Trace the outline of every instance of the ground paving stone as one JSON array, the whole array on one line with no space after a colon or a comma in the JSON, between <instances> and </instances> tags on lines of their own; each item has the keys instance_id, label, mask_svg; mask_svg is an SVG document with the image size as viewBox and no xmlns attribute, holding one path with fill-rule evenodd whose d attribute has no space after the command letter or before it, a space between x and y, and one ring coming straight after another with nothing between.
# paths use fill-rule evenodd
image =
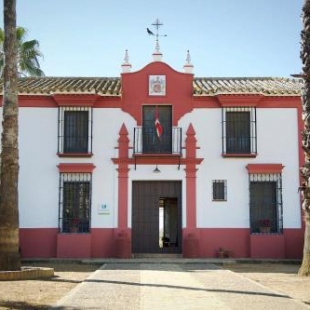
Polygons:
<instances>
[{"instance_id":1,"label":"ground paving stone","mask_svg":"<svg viewBox=\"0 0 310 310\"><path fill-rule=\"evenodd\" d=\"M157 263L140 262L136 263L112 263L105 264L58 302L52 309L63 309L70 310L79 309L136 310L174 310L198 310L202 309L215 310L221 309L226 310L259 310L263 309L284 310L309 310L310 307L289 297L271 290L249 279L230 271L222 269L210 263L199 264Z\"/></svg>"}]
</instances>

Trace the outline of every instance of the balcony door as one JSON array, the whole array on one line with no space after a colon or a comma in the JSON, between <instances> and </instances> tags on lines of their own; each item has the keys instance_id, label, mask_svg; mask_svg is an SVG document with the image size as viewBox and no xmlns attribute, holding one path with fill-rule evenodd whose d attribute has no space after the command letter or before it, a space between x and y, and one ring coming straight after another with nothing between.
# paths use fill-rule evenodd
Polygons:
<instances>
[{"instance_id":1,"label":"balcony door","mask_svg":"<svg viewBox=\"0 0 310 310\"><path fill-rule=\"evenodd\" d=\"M172 106L158 106L152 105L150 106L143 106L143 154L172 154Z\"/></svg>"}]
</instances>

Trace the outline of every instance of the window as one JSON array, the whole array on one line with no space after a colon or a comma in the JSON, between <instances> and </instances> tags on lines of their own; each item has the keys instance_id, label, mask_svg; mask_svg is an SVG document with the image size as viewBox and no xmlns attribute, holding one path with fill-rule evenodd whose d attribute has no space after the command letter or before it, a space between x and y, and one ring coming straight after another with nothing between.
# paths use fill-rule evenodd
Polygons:
<instances>
[{"instance_id":1,"label":"window","mask_svg":"<svg viewBox=\"0 0 310 310\"><path fill-rule=\"evenodd\" d=\"M143 126L142 130L143 140L143 154L151 153L152 154L157 153L164 154L172 154L172 106L143 106ZM158 131L155 122L157 119L159 123L162 131Z\"/></svg>"},{"instance_id":2,"label":"window","mask_svg":"<svg viewBox=\"0 0 310 310\"><path fill-rule=\"evenodd\" d=\"M64 233L85 233L89 232L90 228L91 202L91 173L60 173L59 214L59 223L60 231Z\"/></svg>"},{"instance_id":3,"label":"window","mask_svg":"<svg viewBox=\"0 0 310 310\"><path fill-rule=\"evenodd\" d=\"M222 150L224 155L236 155L240 156L245 155L256 154L257 150L256 131L256 108L238 107L229 108L225 107L222 111L222 130L223 134L222 137L223 141L222 146Z\"/></svg>"},{"instance_id":4,"label":"window","mask_svg":"<svg viewBox=\"0 0 310 310\"><path fill-rule=\"evenodd\" d=\"M226 180L213 180L212 184L213 200L214 201L226 201L227 199L227 187Z\"/></svg>"},{"instance_id":5,"label":"window","mask_svg":"<svg viewBox=\"0 0 310 310\"><path fill-rule=\"evenodd\" d=\"M88 107L59 107L59 123L58 152L61 154L87 154L91 153L92 149L92 109Z\"/></svg>"},{"instance_id":6,"label":"window","mask_svg":"<svg viewBox=\"0 0 310 310\"><path fill-rule=\"evenodd\" d=\"M164 105L147 105L143 106L142 115L142 126L137 127L134 129L133 148L133 155L142 154L167 154L182 155L182 128L173 126L172 117L172 106Z\"/></svg>"},{"instance_id":7,"label":"window","mask_svg":"<svg viewBox=\"0 0 310 310\"><path fill-rule=\"evenodd\" d=\"M277 173L273 174L250 174L250 223L251 233L282 233L283 227L282 197L282 185L281 174Z\"/></svg>"}]
</instances>

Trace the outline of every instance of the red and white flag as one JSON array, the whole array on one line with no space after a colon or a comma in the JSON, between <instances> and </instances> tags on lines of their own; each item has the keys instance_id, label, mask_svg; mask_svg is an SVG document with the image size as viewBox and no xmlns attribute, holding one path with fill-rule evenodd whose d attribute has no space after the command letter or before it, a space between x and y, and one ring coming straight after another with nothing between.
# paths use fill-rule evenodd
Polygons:
<instances>
[{"instance_id":1,"label":"red and white flag","mask_svg":"<svg viewBox=\"0 0 310 310\"><path fill-rule=\"evenodd\" d=\"M160 123L158 116L158 108L156 105L155 118L155 126L158 138L160 138L163 132L163 129L161 124Z\"/></svg>"}]
</instances>

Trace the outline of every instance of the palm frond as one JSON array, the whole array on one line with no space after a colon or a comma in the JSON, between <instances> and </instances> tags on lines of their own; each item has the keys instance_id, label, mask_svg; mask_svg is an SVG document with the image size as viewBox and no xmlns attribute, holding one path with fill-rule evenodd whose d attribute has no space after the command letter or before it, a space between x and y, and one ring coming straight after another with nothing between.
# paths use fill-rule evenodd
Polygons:
<instances>
[{"instance_id":1,"label":"palm frond","mask_svg":"<svg viewBox=\"0 0 310 310\"><path fill-rule=\"evenodd\" d=\"M26 37L28 33L27 29L20 27L16 27L16 38L17 60L18 70L20 76L44 76L44 72L40 68L40 66L38 58L41 57L43 58L43 55L39 48L39 41L33 40L26 41ZM3 29L0 28L0 71L1 77L3 72L4 60L1 52L3 51L4 33Z\"/></svg>"},{"instance_id":2,"label":"palm frond","mask_svg":"<svg viewBox=\"0 0 310 310\"><path fill-rule=\"evenodd\" d=\"M17 42L23 42L25 39L27 35L28 31L26 28L21 27L17 27L16 30L16 38Z\"/></svg>"}]
</instances>

